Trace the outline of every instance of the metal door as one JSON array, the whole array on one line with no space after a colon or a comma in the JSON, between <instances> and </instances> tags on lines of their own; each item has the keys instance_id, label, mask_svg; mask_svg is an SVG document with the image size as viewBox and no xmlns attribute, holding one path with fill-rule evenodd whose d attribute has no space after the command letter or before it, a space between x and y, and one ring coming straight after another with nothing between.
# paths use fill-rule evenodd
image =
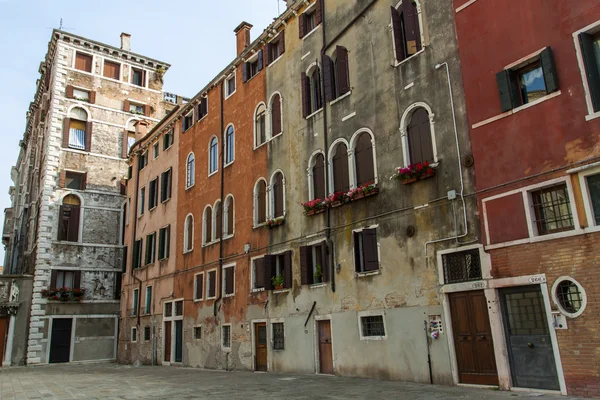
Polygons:
<instances>
[{"instance_id":1,"label":"metal door","mask_svg":"<svg viewBox=\"0 0 600 400\"><path fill-rule=\"evenodd\" d=\"M62 363L70 361L71 339L72 323L72 318L56 318L52 320L51 340L49 362L52 363Z\"/></svg>"},{"instance_id":2,"label":"metal door","mask_svg":"<svg viewBox=\"0 0 600 400\"><path fill-rule=\"evenodd\" d=\"M501 291L503 300L504 319L511 370L513 381L513 386L528 388L556 390L560 390L547 318L542 294L539 285L505 289Z\"/></svg>"},{"instance_id":3,"label":"metal door","mask_svg":"<svg viewBox=\"0 0 600 400\"><path fill-rule=\"evenodd\" d=\"M267 332L266 323L255 324L255 352L256 356L255 371L267 371Z\"/></svg>"},{"instance_id":4,"label":"metal door","mask_svg":"<svg viewBox=\"0 0 600 400\"><path fill-rule=\"evenodd\" d=\"M317 322L318 326L319 354L319 373L326 374L334 374L332 352L331 325L329 320L322 320Z\"/></svg>"},{"instance_id":5,"label":"metal door","mask_svg":"<svg viewBox=\"0 0 600 400\"><path fill-rule=\"evenodd\" d=\"M483 291L473 291L469 292L452 293L449 297L456 356L458 366L459 378L460 383L498 385L498 378L494 350L488 311L487 301Z\"/></svg>"},{"instance_id":6,"label":"metal door","mask_svg":"<svg viewBox=\"0 0 600 400\"><path fill-rule=\"evenodd\" d=\"M164 361L167 362L171 362L171 344L172 346L171 339L172 335L171 328L172 330L171 325L172 326L170 321L166 321L164 325Z\"/></svg>"},{"instance_id":7,"label":"metal door","mask_svg":"<svg viewBox=\"0 0 600 400\"><path fill-rule=\"evenodd\" d=\"M183 335L182 328L182 320L177 320L179 321L175 321L175 362L182 362L182 333Z\"/></svg>"}]
</instances>

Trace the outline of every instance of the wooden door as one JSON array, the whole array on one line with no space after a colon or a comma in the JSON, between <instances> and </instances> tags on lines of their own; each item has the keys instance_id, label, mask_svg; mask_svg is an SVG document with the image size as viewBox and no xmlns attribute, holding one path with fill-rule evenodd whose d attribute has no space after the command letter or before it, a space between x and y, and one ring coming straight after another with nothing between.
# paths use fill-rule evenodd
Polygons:
<instances>
[{"instance_id":1,"label":"wooden door","mask_svg":"<svg viewBox=\"0 0 600 400\"><path fill-rule=\"evenodd\" d=\"M183 337L183 333L182 320L179 320L175 321L175 360L173 361L180 363L182 362L182 357Z\"/></svg>"},{"instance_id":2,"label":"wooden door","mask_svg":"<svg viewBox=\"0 0 600 400\"><path fill-rule=\"evenodd\" d=\"M171 327L171 321L168 321L164 323L164 361L166 362L170 362L171 360L171 334L172 336Z\"/></svg>"},{"instance_id":3,"label":"wooden door","mask_svg":"<svg viewBox=\"0 0 600 400\"><path fill-rule=\"evenodd\" d=\"M72 322L71 318L56 318L52 320L49 363L62 363L70 361L71 339Z\"/></svg>"},{"instance_id":4,"label":"wooden door","mask_svg":"<svg viewBox=\"0 0 600 400\"><path fill-rule=\"evenodd\" d=\"M257 371L267 371L267 357L268 353L267 342L267 332L266 323L256 323L255 326L255 356L256 354L255 369Z\"/></svg>"},{"instance_id":5,"label":"wooden door","mask_svg":"<svg viewBox=\"0 0 600 400\"><path fill-rule=\"evenodd\" d=\"M331 329L331 325L330 320L322 320L317 322L318 329L318 333L319 349L319 373L324 374L334 374L333 363L332 350Z\"/></svg>"},{"instance_id":6,"label":"wooden door","mask_svg":"<svg viewBox=\"0 0 600 400\"><path fill-rule=\"evenodd\" d=\"M0 318L0 366L4 358L4 354L6 339L6 334L9 322L9 318Z\"/></svg>"},{"instance_id":7,"label":"wooden door","mask_svg":"<svg viewBox=\"0 0 600 400\"><path fill-rule=\"evenodd\" d=\"M449 296L456 356L460 383L492 385L498 385L498 378L487 303L483 290L468 292L454 293Z\"/></svg>"}]
</instances>

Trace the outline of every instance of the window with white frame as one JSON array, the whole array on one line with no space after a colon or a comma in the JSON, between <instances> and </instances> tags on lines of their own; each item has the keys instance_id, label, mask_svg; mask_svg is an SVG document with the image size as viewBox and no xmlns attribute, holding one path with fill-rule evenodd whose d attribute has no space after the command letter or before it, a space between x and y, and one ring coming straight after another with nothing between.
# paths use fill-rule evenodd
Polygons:
<instances>
[{"instance_id":1,"label":"window with white frame","mask_svg":"<svg viewBox=\"0 0 600 400\"><path fill-rule=\"evenodd\" d=\"M284 217L285 213L285 180L282 172L278 170L273 176L271 180L271 186L270 191L271 197L271 201L270 201L272 213L271 218L279 218Z\"/></svg>"},{"instance_id":2,"label":"window with white frame","mask_svg":"<svg viewBox=\"0 0 600 400\"><path fill-rule=\"evenodd\" d=\"M212 271L208 271L206 281L206 299L212 299L216 298L217 294L216 289L217 291L217 271L215 270L210 270Z\"/></svg>"},{"instance_id":3,"label":"window with white frame","mask_svg":"<svg viewBox=\"0 0 600 400\"><path fill-rule=\"evenodd\" d=\"M532 209L534 218L533 222L537 229L538 235L545 235L574 229L574 225L567 185L563 182L550 186L535 190L530 192Z\"/></svg>"},{"instance_id":4,"label":"window with white frame","mask_svg":"<svg viewBox=\"0 0 600 400\"><path fill-rule=\"evenodd\" d=\"M581 32L577 34L577 39L583 63L583 72L584 84L588 86L589 94L588 105L590 114L600 112L600 20L593 27Z\"/></svg>"},{"instance_id":5,"label":"window with white frame","mask_svg":"<svg viewBox=\"0 0 600 400\"><path fill-rule=\"evenodd\" d=\"M227 78L225 84L225 97L227 98L231 96L236 90L236 76L235 72L228 77Z\"/></svg>"},{"instance_id":6,"label":"window with white frame","mask_svg":"<svg viewBox=\"0 0 600 400\"><path fill-rule=\"evenodd\" d=\"M213 223L212 221L213 230L212 235L213 241L218 241L222 236L223 229L222 224L223 219L222 210L222 205L220 200L217 200L213 208Z\"/></svg>"},{"instance_id":7,"label":"window with white frame","mask_svg":"<svg viewBox=\"0 0 600 400\"><path fill-rule=\"evenodd\" d=\"M265 288L264 257L261 257L252 259L252 269L251 274L252 286L252 290L260 290Z\"/></svg>"},{"instance_id":8,"label":"window with white frame","mask_svg":"<svg viewBox=\"0 0 600 400\"><path fill-rule=\"evenodd\" d=\"M142 69L138 68L132 67L132 73L131 82L132 84L137 86L144 87L146 86L146 71Z\"/></svg>"},{"instance_id":9,"label":"window with white frame","mask_svg":"<svg viewBox=\"0 0 600 400\"><path fill-rule=\"evenodd\" d=\"M145 314L149 314L151 313L152 305L152 286L148 286L146 287L145 300L145 310L144 308Z\"/></svg>"},{"instance_id":10,"label":"window with white frame","mask_svg":"<svg viewBox=\"0 0 600 400\"><path fill-rule=\"evenodd\" d=\"M235 217L234 208L234 199L232 195L228 195L225 201L224 214L224 232L223 236L226 237L230 236L234 234L234 215Z\"/></svg>"},{"instance_id":11,"label":"window with white frame","mask_svg":"<svg viewBox=\"0 0 600 400\"><path fill-rule=\"evenodd\" d=\"M199 301L203 300L204 296L204 274L205 273L201 272L194 275L194 301Z\"/></svg>"},{"instance_id":12,"label":"window with white frame","mask_svg":"<svg viewBox=\"0 0 600 400\"><path fill-rule=\"evenodd\" d=\"M348 148L345 142L333 143L330 153L330 172L331 188L333 193L346 192L350 191L350 180L349 167Z\"/></svg>"},{"instance_id":13,"label":"window with white frame","mask_svg":"<svg viewBox=\"0 0 600 400\"><path fill-rule=\"evenodd\" d=\"M212 232L213 216L212 207L209 205L205 207L203 215L203 244L207 244L211 243L213 239Z\"/></svg>"},{"instance_id":14,"label":"window with white frame","mask_svg":"<svg viewBox=\"0 0 600 400\"><path fill-rule=\"evenodd\" d=\"M136 316L137 314L139 298L139 289L135 289L133 290L132 301L132 305L131 314L132 316Z\"/></svg>"},{"instance_id":15,"label":"window with white frame","mask_svg":"<svg viewBox=\"0 0 600 400\"><path fill-rule=\"evenodd\" d=\"M282 99L279 93L275 93L271 98L270 107L270 115L271 119L270 122L271 126L270 132L270 136L274 137L282 133L283 128L282 125Z\"/></svg>"},{"instance_id":16,"label":"window with white frame","mask_svg":"<svg viewBox=\"0 0 600 400\"><path fill-rule=\"evenodd\" d=\"M309 162L309 167L308 171L309 179L309 196L310 200L325 199L326 195L325 180L325 157L321 151L317 153L313 154Z\"/></svg>"},{"instance_id":17,"label":"window with white frame","mask_svg":"<svg viewBox=\"0 0 600 400\"><path fill-rule=\"evenodd\" d=\"M159 144L157 141L153 146L153 159L156 159L159 155Z\"/></svg>"},{"instance_id":18,"label":"window with white frame","mask_svg":"<svg viewBox=\"0 0 600 400\"><path fill-rule=\"evenodd\" d=\"M401 129L404 135L404 139L403 145L405 153L405 165L413 165L426 162L431 163L435 162L433 139L432 132L432 120L429 112L425 107L419 106L409 108L405 114L403 120L405 125Z\"/></svg>"},{"instance_id":19,"label":"window with white frame","mask_svg":"<svg viewBox=\"0 0 600 400\"><path fill-rule=\"evenodd\" d=\"M222 282L223 297L230 297L234 295L235 289L235 264L231 264L223 267L223 284Z\"/></svg>"},{"instance_id":20,"label":"window with white frame","mask_svg":"<svg viewBox=\"0 0 600 400\"><path fill-rule=\"evenodd\" d=\"M131 330L131 342L135 343L136 341L137 343L137 327L132 327Z\"/></svg>"},{"instance_id":21,"label":"window with white frame","mask_svg":"<svg viewBox=\"0 0 600 400\"><path fill-rule=\"evenodd\" d=\"M375 173L374 154L374 140L369 132L364 131L357 134L358 136L353 137L352 143L354 152L354 182L356 187L373 184L377 183L377 178Z\"/></svg>"},{"instance_id":22,"label":"window with white frame","mask_svg":"<svg viewBox=\"0 0 600 400\"><path fill-rule=\"evenodd\" d=\"M563 276L556 280L552 287L552 294L553 300L560 309L561 313L571 318L579 317L585 309L587 304L587 296L585 291L581 284L571 277Z\"/></svg>"},{"instance_id":23,"label":"window with white frame","mask_svg":"<svg viewBox=\"0 0 600 400\"><path fill-rule=\"evenodd\" d=\"M215 136L210 140L209 147L209 175L214 174L218 169L218 140L216 136Z\"/></svg>"},{"instance_id":24,"label":"window with white frame","mask_svg":"<svg viewBox=\"0 0 600 400\"><path fill-rule=\"evenodd\" d=\"M262 102L257 108L255 112L255 147L258 147L263 144L267 141L266 118L266 107Z\"/></svg>"},{"instance_id":25,"label":"window with white frame","mask_svg":"<svg viewBox=\"0 0 600 400\"><path fill-rule=\"evenodd\" d=\"M147 188L143 187L140 189L139 204L139 216L143 215L145 210L145 205L146 189Z\"/></svg>"},{"instance_id":26,"label":"window with white frame","mask_svg":"<svg viewBox=\"0 0 600 400\"><path fill-rule=\"evenodd\" d=\"M588 191L590 207L591 214L594 225L600 226L600 172L595 174L585 176L585 183L587 187Z\"/></svg>"},{"instance_id":27,"label":"window with white frame","mask_svg":"<svg viewBox=\"0 0 600 400\"><path fill-rule=\"evenodd\" d=\"M170 225L167 225L159 230L158 255L158 260L164 260L169 258L170 252Z\"/></svg>"},{"instance_id":28,"label":"window with white frame","mask_svg":"<svg viewBox=\"0 0 600 400\"><path fill-rule=\"evenodd\" d=\"M234 162L235 156L235 133L233 125L231 125L226 129L225 140L225 164L228 165ZM212 152L212 147L211 150Z\"/></svg>"},{"instance_id":29,"label":"window with white frame","mask_svg":"<svg viewBox=\"0 0 600 400\"><path fill-rule=\"evenodd\" d=\"M182 132L184 132L188 130L193 124L193 110L192 110L182 118Z\"/></svg>"},{"instance_id":30,"label":"window with white frame","mask_svg":"<svg viewBox=\"0 0 600 400\"><path fill-rule=\"evenodd\" d=\"M254 226L258 226L266 222L267 216L267 184L264 178L260 178L256 183L254 189Z\"/></svg>"},{"instance_id":31,"label":"window with white frame","mask_svg":"<svg viewBox=\"0 0 600 400\"><path fill-rule=\"evenodd\" d=\"M383 339L387 337L385 326L384 315L382 314L362 313L364 314L359 314L360 334L361 340Z\"/></svg>"},{"instance_id":32,"label":"window with white frame","mask_svg":"<svg viewBox=\"0 0 600 400\"><path fill-rule=\"evenodd\" d=\"M355 267L356 273L365 273L379 270L380 266L379 259L379 254L376 228L369 228L354 232L354 245Z\"/></svg>"},{"instance_id":33,"label":"window with white frame","mask_svg":"<svg viewBox=\"0 0 600 400\"><path fill-rule=\"evenodd\" d=\"M224 349L230 349L231 347L231 325L223 325L221 329L222 347Z\"/></svg>"},{"instance_id":34,"label":"window with white frame","mask_svg":"<svg viewBox=\"0 0 600 400\"><path fill-rule=\"evenodd\" d=\"M423 30L421 23L420 7L416 0L402 0L398 7L392 7L392 34L396 61L400 62L419 52L422 48L422 40L421 33Z\"/></svg>"},{"instance_id":35,"label":"window with white frame","mask_svg":"<svg viewBox=\"0 0 600 400\"><path fill-rule=\"evenodd\" d=\"M195 182L195 158L194 153L190 153L187 158L186 169L186 189L190 188L190 187L194 186Z\"/></svg>"},{"instance_id":36,"label":"window with white frame","mask_svg":"<svg viewBox=\"0 0 600 400\"><path fill-rule=\"evenodd\" d=\"M302 88L302 103L303 117L306 118L315 113L322 108L322 99L321 95L322 91L321 82L321 71L319 66L315 63L305 74L303 71L301 80Z\"/></svg>"},{"instance_id":37,"label":"window with white frame","mask_svg":"<svg viewBox=\"0 0 600 400\"><path fill-rule=\"evenodd\" d=\"M88 113L83 108L75 107L69 111L68 126L68 147L70 148L89 151L87 137L92 132L88 132Z\"/></svg>"},{"instance_id":38,"label":"window with white frame","mask_svg":"<svg viewBox=\"0 0 600 400\"><path fill-rule=\"evenodd\" d=\"M194 232L194 217L190 214L185 218L184 231L184 254L193 250Z\"/></svg>"},{"instance_id":39,"label":"window with white frame","mask_svg":"<svg viewBox=\"0 0 600 400\"><path fill-rule=\"evenodd\" d=\"M272 322L272 341L274 350L285 350L285 344L284 323L282 322Z\"/></svg>"}]
</instances>

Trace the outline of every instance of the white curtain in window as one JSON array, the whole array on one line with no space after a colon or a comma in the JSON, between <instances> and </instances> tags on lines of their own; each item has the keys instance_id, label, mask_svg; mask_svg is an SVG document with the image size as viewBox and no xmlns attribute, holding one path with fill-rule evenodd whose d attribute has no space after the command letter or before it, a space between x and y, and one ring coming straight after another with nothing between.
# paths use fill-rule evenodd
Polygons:
<instances>
[{"instance_id":1,"label":"white curtain in window","mask_svg":"<svg viewBox=\"0 0 600 400\"><path fill-rule=\"evenodd\" d=\"M85 136L86 132L83 130L71 128L70 130L69 141L69 147L75 148L78 149L85 149Z\"/></svg>"}]
</instances>

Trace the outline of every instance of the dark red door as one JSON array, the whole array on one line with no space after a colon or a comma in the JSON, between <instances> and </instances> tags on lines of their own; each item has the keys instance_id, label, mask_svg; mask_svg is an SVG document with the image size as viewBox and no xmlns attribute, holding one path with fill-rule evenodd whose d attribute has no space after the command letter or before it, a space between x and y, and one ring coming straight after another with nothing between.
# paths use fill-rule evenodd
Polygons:
<instances>
[{"instance_id":1,"label":"dark red door","mask_svg":"<svg viewBox=\"0 0 600 400\"><path fill-rule=\"evenodd\" d=\"M319 373L326 374L334 374L333 363L332 350L331 329L331 325L329 320L317 321L318 325L319 355Z\"/></svg>"},{"instance_id":2,"label":"dark red door","mask_svg":"<svg viewBox=\"0 0 600 400\"><path fill-rule=\"evenodd\" d=\"M267 356L268 352L267 347L267 332L266 323L256 323L255 326L255 345L256 363L255 367L256 371L267 371Z\"/></svg>"},{"instance_id":3,"label":"dark red door","mask_svg":"<svg viewBox=\"0 0 600 400\"><path fill-rule=\"evenodd\" d=\"M498 385L498 379L487 303L483 290L450 294L449 296L456 356L460 382L471 384Z\"/></svg>"},{"instance_id":4,"label":"dark red door","mask_svg":"<svg viewBox=\"0 0 600 400\"><path fill-rule=\"evenodd\" d=\"M171 360L171 321L166 321L164 327L164 361L166 362L170 362Z\"/></svg>"},{"instance_id":5,"label":"dark red door","mask_svg":"<svg viewBox=\"0 0 600 400\"><path fill-rule=\"evenodd\" d=\"M4 357L4 345L6 342L6 337L7 328L9 323L9 319L7 318L0 318L0 363L3 361Z\"/></svg>"}]
</instances>

